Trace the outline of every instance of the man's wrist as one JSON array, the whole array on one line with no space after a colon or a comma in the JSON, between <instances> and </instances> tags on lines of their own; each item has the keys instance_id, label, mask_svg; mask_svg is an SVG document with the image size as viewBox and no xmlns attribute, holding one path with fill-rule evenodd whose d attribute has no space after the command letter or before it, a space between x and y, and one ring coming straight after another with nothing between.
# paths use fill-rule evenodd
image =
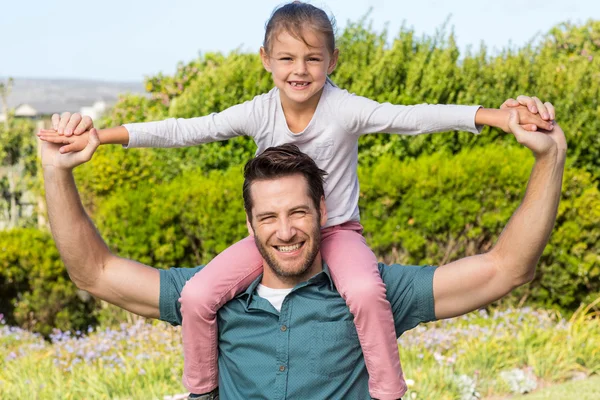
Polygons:
<instances>
[{"instance_id":1,"label":"man's wrist","mask_svg":"<svg viewBox=\"0 0 600 400\"><path fill-rule=\"evenodd\" d=\"M543 153L538 154L534 153L534 158L535 156L536 163L549 163L556 164L560 162L564 162L566 158L566 152L561 150L555 145Z\"/></svg>"},{"instance_id":2,"label":"man's wrist","mask_svg":"<svg viewBox=\"0 0 600 400\"><path fill-rule=\"evenodd\" d=\"M51 164L42 164L42 168L45 176L51 176L68 175L72 175L72 172L73 168L69 168L61 167Z\"/></svg>"}]
</instances>

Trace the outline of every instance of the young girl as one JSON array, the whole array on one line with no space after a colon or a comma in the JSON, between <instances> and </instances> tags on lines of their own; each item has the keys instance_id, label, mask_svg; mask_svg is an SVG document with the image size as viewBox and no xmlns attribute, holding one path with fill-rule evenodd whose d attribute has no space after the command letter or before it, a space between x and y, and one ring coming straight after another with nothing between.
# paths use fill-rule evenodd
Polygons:
<instances>
[{"instance_id":1,"label":"young girl","mask_svg":"<svg viewBox=\"0 0 600 400\"><path fill-rule=\"evenodd\" d=\"M478 133L477 125L489 124L507 130L508 112L481 108L477 106L433 105L403 106L379 103L347 92L333 85L327 76L335 70L338 57L332 24L324 11L309 4L294 2L276 9L268 22L260 55L264 66L272 75L275 87L268 93L215 114L191 119L170 119L159 122L131 124L98 132L102 143L124 144L130 147L181 147L222 140L243 135L252 136L258 147L257 154L269 147L292 142L315 160L320 168L328 172L325 190L329 218L322 235L321 251L337 288L353 315L369 376L369 388L371 396L378 399L398 399L405 393L406 388L399 360L397 342L390 305L386 298L386 289L379 275L376 257L366 245L359 219L358 199L359 189L357 176L358 138L364 133L387 132L411 135L452 130L462 130ZM249 237L235 244L220 254L187 283L180 298L183 321L184 369L183 383L191 393L207 393L216 389L218 384L216 312L221 306L250 285L262 272L263 260L256 247L253 238ZM55 132L41 131L41 139L67 144L61 152L81 150L87 142L87 135L61 136ZM521 121L536 122L541 128L549 129L549 124L520 107ZM278 251L290 251L295 249L282 248Z\"/></svg>"}]
</instances>

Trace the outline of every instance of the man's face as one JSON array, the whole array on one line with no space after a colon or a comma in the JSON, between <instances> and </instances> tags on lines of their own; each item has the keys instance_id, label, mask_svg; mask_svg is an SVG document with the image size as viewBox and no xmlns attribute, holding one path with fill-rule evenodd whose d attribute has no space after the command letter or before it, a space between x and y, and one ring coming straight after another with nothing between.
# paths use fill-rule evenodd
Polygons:
<instances>
[{"instance_id":1,"label":"man's face","mask_svg":"<svg viewBox=\"0 0 600 400\"><path fill-rule=\"evenodd\" d=\"M282 287L292 287L296 284L305 280L321 270L321 261L319 256L320 236L320 227L325 223L327 218L324 200L322 199L317 210L308 192L308 186L306 180L301 174L269 180L254 181L250 189L253 202L252 219L248 224L250 234L254 235L257 246L267 264L263 278L263 284L273 288Z\"/></svg>"}]
</instances>

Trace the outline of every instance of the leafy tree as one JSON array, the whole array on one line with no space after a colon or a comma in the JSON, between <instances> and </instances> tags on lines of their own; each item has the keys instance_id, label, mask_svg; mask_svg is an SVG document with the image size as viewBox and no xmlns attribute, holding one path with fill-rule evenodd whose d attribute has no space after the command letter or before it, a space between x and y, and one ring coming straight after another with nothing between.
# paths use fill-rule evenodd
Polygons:
<instances>
[{"instance_id":1,"label":"leafy tree","mask_svg":"<svg viewBox=\"0 0 600 400\"><path fill-rule=\"evenodd\" d=\"M31 121L14 119L12 111L8 107L8 98L14 81L10 77L6 83L0 83L0 95L3 106L4 121L0 129L0 188L1 198L0 209L4 209L4 219L10 229L28 222L20 217L22 207L21 200L24 193L29 189L36 172L35 156L36 148L34 138L34 125Z\"/></svg>"}]
</instances>

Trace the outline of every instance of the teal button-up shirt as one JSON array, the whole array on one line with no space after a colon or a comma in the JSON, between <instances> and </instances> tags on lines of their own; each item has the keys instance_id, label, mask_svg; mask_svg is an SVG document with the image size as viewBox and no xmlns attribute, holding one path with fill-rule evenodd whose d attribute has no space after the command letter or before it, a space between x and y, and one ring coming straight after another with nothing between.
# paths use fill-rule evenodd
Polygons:
<instances>
[{"instance_id":1,"label":"teal button-up shirt","mask_svg":"<svg viewBox=\"0 0 600 400\"><path fill-rule=\"evenodd\" d=\"M297 286L285 297L280 313L265 299L255 294L261 276L244 292L223 306L218 313L219 339L219 386L221 399L370 399L368 391L368 375L351 313L332 282L327 266L325 264L323 271ZM387 290L387 297L391 304L398 336L422 322L434 320L433 277L435 267L422 267L394 265L390 266L379 263L379 269ZM175 268L160 271L160 319L175 325L182 321L178 299L185 283L202 267L190 268Z\"/></svg>"}]
</instances>

